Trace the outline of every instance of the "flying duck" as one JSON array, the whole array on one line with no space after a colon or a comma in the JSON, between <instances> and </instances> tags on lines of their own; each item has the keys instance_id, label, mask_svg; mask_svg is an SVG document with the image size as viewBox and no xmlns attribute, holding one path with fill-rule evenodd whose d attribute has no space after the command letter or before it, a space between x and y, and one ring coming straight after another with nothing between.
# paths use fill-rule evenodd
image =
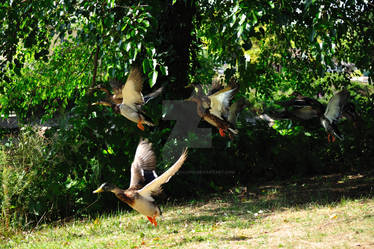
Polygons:
<instances>
[{"instance_id":1,"label":"flying duck","mask_svg":"<svg viewBox=\"0 0 374 249\"><path fill-rule=\"evenodd\" d=\"M306 97L296 92L292 94L294 98L288 101L281 103L286 110L271 116L275 119L279 119L310 120L315 118L319 118L322 125L328 134L328 141L335 142L335 137L343 141L343 136L337 127L337 123L343 116L356 122L358 119L358 114L356 113L354 105L349 101L350 95L347 90L342 90L331 97L326 107L318 101L312 98Z\"/></svg>"},{"instance_id":2,"label":"flying duck","mask_svg":"<svg viewBox=\"0 0 374 249\"><path fill-rule=\"evenodd\" d=\"M215 127L219 129L219 134L224 138L226 131L231 139L233 135L235 135L239 133L228 120L228 117L230 113L230 102L235 92L236 88L232 86L222 87L214 84L207 95L204 94L202 86L198 84L195 87L194 94L186 101L191 101L197 103L197 113L202 119L210 124Z\"/></svg>"},{"instance_id":3,"label":"flying duck","mask_svg":"<svg viewBox=\"0 0 374 249\"><path fill-rule=\"evenodd\" d=\"M332 142L334 142L336 137L341 140L345 139L340 132L337 127L337 122L343 117L351 119L355 122L358 120L358 114L356 113L354 105L350 101L349 103L350 93L346 90L342 90L334 95L329 101L326 108L324 114L320 117L322 125L328 133L328 139L330 142L330 136L332 136Z\"/></svg>"},{"instance_id":4,"label":"flying duck","mask_svg":"<svg viewBox=\"0 0 374 249\"><path fill-rule=\"evenodd\" d=\"M166 171L158 178L155 172L156 164L156 158L152 149L152 145L146 140L141 139L138 145L131 167L131 177L129 189L124 190L110 183L104 183L92 193L110 192L114 193L117 198L126 203L133 209L146 216L151 223L155 226L157 226L156 216L161 215L161 210L154 202L153 196L159 195L162 191L161 185L168 182L171 177L180 169L187 157L187 149L185 149L177 161Z\"/></svg>"},{"instance_id":5,"label":"flying duck","mask_svg":"<svg viewBox=\"0 0 374 249\"><path fill-rule=\"evenodd\" d=\"M92 104L95 105L103 105L111 107L116 113L119 113L131 121L137 123L137 127L143 131L145 130L143 124L150 126L155 126L152 122L148 121L144 112L141 108L150 100L156 97L162 93L163 87L161 87L155 91L143 97L142 91L143 85L144 80L140 71L138 67L132 67L126 82L123 86L119 86L117 82L113 82L112 86L114 93L112 96L106 88L99 88L108 94L107 101L101 101Z\"/></svg>"},{"instance_id":6,"label":"flying duck","mask_svg":"<svg viewBox=\"0 0 374 249\"><path fill-rule=\"evenodd\" d=\"M315 99L308 97L304 96L297 92L295 92L291 95L295 97L285 102L279 103L284 107L284 111L274 114L273 118L278 119L288 119L306 121L314 118L318 118L322 115L325 108L320 102Z\"/></svg>"}]
</instances>

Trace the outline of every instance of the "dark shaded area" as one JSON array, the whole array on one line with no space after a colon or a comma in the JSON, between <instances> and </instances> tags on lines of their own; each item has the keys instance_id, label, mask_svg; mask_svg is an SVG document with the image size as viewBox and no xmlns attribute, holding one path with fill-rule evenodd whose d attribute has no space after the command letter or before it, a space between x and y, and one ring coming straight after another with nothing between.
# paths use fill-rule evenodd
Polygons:
<instances>
[{"instance_id":1,"label":"dark shaded area","mask_svg":"<svg viewBox=\"0 0 374 249\"><path fill-rule=\"evenodd\" d=\"M205 206L207 202L222 199L229 201L229 205L222 207L215 207L211 205L204 207L204 214L184 219L174 219L169 222L174 223L183 223L190 222L191 219L202 222L216 222L220 221L220 217L231 216L235 216L240 217L247 221L253 220L253 214L257 213L261 210L267 212L291 207L306 208L311 204L326 205L333 205L345 200L353 200L357 198L363 199L368 198L373 198L374 194L374 170L359 173L355 172L324 175L314 177L283 181L273 181L265 183L255 184L245 187L236 187L227 191L222 194L212 194L201 199L194 203L197 207L201 206ZM182 200L172 201L181 205ZM186 201L186 205L191 201Z\"/></svg>"},{"instance_id":2,"label":"dark shaded area","mask_svg":"<svg viewBox=\"0 0 374 249\"><path fill-rule=\"evenodd\" d=\"M169 3L161 10L160 17L158 21L158 29L156 35L160 40L157 48L161 53L165 53L165 63L168 67L169 71L169 75L167 77L161 76L159 80L161 82L168 82L165 91L169 93L166 99L184 99L189 97L189 93L184 88L188 82L190 55L196 52L190 50L191 43L193 39L192 32L194 27L193 24L193 19L196 13L196 9L194 1L186 1L178 0L173 4Z\"/></svg>"}]
</instances>

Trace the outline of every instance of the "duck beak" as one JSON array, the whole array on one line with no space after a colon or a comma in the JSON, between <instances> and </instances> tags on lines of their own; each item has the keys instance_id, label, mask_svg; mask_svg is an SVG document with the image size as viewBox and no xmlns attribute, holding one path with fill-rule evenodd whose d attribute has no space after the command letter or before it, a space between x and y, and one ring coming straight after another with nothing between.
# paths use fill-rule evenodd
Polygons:
<instances>
[{"instance_id":1,"label":"duck beak","mask_svg":"<svg viewBox=\"0 0 374 249\"><path fill-rule=\"evenodd\" d=\"M100 186L99 188L92 192L95 193L99 193L104 192L103 188Z\"/></svg>"}]
</instances>

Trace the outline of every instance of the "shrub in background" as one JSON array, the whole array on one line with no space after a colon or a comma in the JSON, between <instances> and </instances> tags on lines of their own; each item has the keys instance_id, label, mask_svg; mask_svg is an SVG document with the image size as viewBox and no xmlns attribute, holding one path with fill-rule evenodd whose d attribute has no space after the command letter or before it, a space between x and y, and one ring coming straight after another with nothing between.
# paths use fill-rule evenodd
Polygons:
<instances>
[{"instance_id":1,"label":"shrub in background","mask_svg":"<svg viewBox=\"0 0 374 249\"><path fill-rule=\"evenodd\" d=\"M53 200L48 193L49 188L53 182L50 176L53 171L53 163L49 163L48 153L47 148L49 141L33 130L29 128L24 128L17 137L11 137L5 145L1 145L0 150L0 206L1 210L0 221L7 228L13 228L21 225L27 227L30 225L35 225L38 219L43 216L46 216L49 210L53 208Z\"/></svg>"}]
</instances>

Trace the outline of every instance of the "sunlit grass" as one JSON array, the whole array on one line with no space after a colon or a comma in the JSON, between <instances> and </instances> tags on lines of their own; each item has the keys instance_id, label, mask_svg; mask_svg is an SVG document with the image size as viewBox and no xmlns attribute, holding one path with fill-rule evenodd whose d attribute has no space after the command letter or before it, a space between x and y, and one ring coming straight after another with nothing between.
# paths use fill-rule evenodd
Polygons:
<instances>
[{"instance_id":1,"label":"sunlit grass","mask_svg":"<svg viewBox=\"0 0 374 249\"><path fill-rule=\"evenodd\" d=\"M42 225L36 230L29 232L20 232L3 241L0 245L5 248L161 248L293 248L351 248L355 247L368 248L374 247L374 201L372 197L373 191L368 182L369 190L361 193L357 193L360 197L345 192L337 198L333 194L341 185L343 181L350 184L344 187L347 189L366 184L371 177L361 177L359 182L353 182L357 178L346 176L329 178L328 190L324 194L320 193L325 187L320 183L327 178L312 179L301 184L293 182L285 184L264 185L256 187L257 193L252 193L243 188L233 190L220 195L214 195L206 198L182 203L167 203L163 208L163 217L158 218L159 226L154 228L145 217L133 211L110 214L54 225ZM307 192L312 189L314 185L320 185L315 191ZM304 191L310 195L304 196Z\"/></svg>"}]
</instances>

